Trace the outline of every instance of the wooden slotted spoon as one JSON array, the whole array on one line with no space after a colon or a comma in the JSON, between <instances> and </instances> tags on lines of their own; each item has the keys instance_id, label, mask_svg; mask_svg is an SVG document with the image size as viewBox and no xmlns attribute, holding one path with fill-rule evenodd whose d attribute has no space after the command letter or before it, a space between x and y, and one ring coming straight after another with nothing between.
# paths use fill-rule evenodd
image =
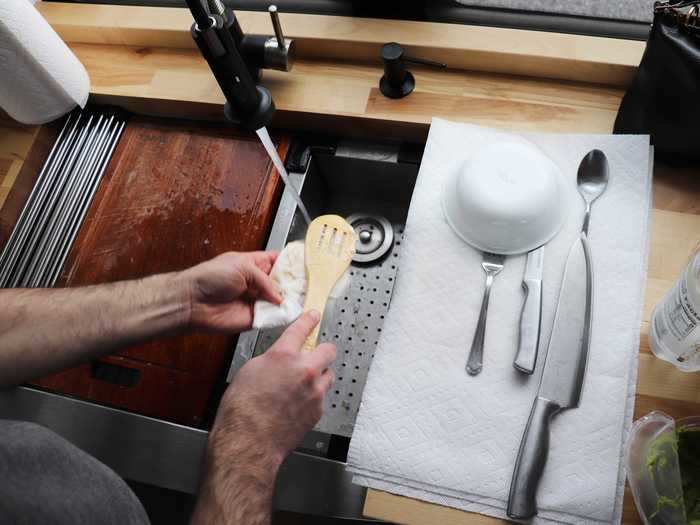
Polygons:
<instances>
[{"instance_id":1,"label":"wooden slotted spoon","mask_svg":"<svg viewBox=\"0 0 700 525\"><path fill-rule=\"evenodd\" d=\"M334 286L343 275L349 266L355 251L355 233L351 225L342 217L335 215L324 215L313 220L308 228L305 240L305 264L308 283L304 307L304 311L316 310L323 316L328 297ZM315 350L322 318L302 346L302 351L309 352Z\"/></svg>"}]
</instances>

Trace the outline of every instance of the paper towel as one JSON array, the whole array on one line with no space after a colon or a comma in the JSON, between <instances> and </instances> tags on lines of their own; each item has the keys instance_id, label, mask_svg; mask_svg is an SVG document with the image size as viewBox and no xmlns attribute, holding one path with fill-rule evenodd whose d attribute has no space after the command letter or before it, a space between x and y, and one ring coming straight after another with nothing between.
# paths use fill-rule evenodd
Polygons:
<instances>
[{"instance_id":1,"label":"paper towel","mask_svg":"<svg viewBox=\"0 0 700 525\"><path fill-rule=\"evenodd\" d=\"M3 0L0 4L0 80L0 107L14 119L22 123L34 125L51 121L67 113L77 105L84 107L89 94L90 82L86 70L72 52L30 2L26 0Z\"/></svg>"},{"instance_id":2,"label":"paper towel","mask_svg":"<svg viewBox=\"0 0 700 525\"><path fill-rule=\"evenodd\" d=\"M517 451L541 375L544 359L539 359L535 375L526 378L511 366L517 346L518 322L523 300L521 288L525 256L509 257L492 287L482 374L468 377L464 369L483 294L484 273L480 266L481 254L461 241L450 229L440 211L440 193L445 177L475 151L505 135L497 131L434 119L411 203L392 303L368 378L348 457L348 468L356 474L356 483L459 508L503 517ZM580 407L557 414L552 423L550 453L537 495L540 522L591 523L620 522L624 477L621 459L623 441L631 423L647 254L651 180L649 164L649 142L647 136L616 136L527 134L560 168L567 179L568 189L575 197L577 164L590 149L599 148L608 156L611 177L606 193L594 204L590 231L594 280L593 328L589 361ZM543 307L540 357L547 347L566 256L581 227L584 207L581 199L575 198L563 230L546 246L543 282Z\"/></svg>"}]
</instances>

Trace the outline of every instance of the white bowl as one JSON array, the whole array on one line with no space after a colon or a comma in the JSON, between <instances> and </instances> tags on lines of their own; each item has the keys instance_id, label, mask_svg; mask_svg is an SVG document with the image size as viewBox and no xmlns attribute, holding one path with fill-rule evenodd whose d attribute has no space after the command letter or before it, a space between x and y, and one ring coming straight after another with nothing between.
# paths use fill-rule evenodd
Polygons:
<instances>
[{"instance_id":1,"label":"white bowl","mask_svg":"<svg viewBox=\"0 0 700 525\"><path fill-rule=\"evenodd\" d=\"M447 221L458 236L479 250L507 255L527 252L546 243L559 231L565 219L567 208L566 190L563 178L557 166L535 146L523 140L498 142L485 147L465 161L461 169L450 175L443 190L443 210Z\"/></svg>"}]
</instances>

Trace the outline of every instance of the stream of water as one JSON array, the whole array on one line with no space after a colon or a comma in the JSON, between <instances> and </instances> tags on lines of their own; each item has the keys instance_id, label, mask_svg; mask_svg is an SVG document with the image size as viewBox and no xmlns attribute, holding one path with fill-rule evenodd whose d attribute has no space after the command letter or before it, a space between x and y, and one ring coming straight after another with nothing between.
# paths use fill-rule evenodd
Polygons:
<instances>
[{"instance_id":1,"label":"stream of water","mask_svg":"<svg viewBox=\"0 0 700 525\"><path fill-rule=\"evenodd\" d=\"M255 130L277 170L280 174L285 185L285 190L290 192L294 198L308 226L311 221L310 217L306 208L302 201L298 191L291 182L284 165L279 156L276 148L270 137L266 127Z\"/></svg>"}]
</instances>

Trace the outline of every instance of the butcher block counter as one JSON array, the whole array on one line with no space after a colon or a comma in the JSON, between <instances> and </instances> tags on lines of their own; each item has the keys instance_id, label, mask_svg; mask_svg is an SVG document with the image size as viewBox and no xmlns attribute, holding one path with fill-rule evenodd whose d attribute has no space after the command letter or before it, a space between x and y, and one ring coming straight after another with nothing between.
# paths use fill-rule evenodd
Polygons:
<instances>
[{"instance_id":1,"label":"butcher block counter","mask_svg":"<svg viewBox=\"0 0 700 525\"><path fill-rule=\"evenodd\" d=\"M290 37L298 39L299 56L291 73L266 72L262 83L270 89L279 111L272 128L319 131L370 138L381 136L397 139L424 140L432 116L517 131L610 133L620 100L643 51L643 43L578 36L414 22L360 20L337 17L281 15ZM223 98L206 65L188 38L189 17L185 10L39 3L40 9L85 65L92 80L92 102L119 105L135 113L194 119L219 119ZM676 417L700 415L700 374L685 374L651 355L647 338L651 310L671 286L700 242L700 169L672 167L657 160L654 173L651 245L641 339L635 418L657 409ZM48 139L45 128L30 128L0 120L0 218L14 215L37 167L30 153ZM369 489L364 506L365 516L412 524L464 524L493 523L497 520ZM405 45L414 55L448 63L448 70L441 71L415 66L416 91L400 101L384 98L377 88L382 71L377 52L382 43L393 40ZM251 238L238 241L225 232L210 252L225 248L250 249L262 246L280 192L278 177L262 156L254 156L258 207L247 208L242 217ZM108 253L105 216L130 209L118 196L136 196L124 187L110 187L108 176L92 210L81 234L83 244L95 243L92 254ZM64 273L64 284L84 284L101 280L89 263L76 255L69 260L70 269ZM131 141L137 133L157 141L197 140L191 128L169 129L169 138L154 138L150 119L136 116ZM131 277L145 259L136 246L133 253L123 253L112 262L114 278ZM241 25L259 33L269 33L263 13L240 13ZM235 140L244 145L252 138L207 128L217 141ZM623 523L639 523L630 494L626 494ZM124 139L116 156L126 165L136 160ZM217 168L200 157L200 175ZM0 222L0 241L4 241L11 223ZM237 152L211 162L234 163ZM180 221L188 216L199 217L197 210L182 210ZM197 262L183 254L177 265ZM152 191L171 192L165 183ZM147 270L160 271L169 269L151 265ZM279 141L283 153L286 138ZM156 158L155 149L145 153Z\"/></svg>"}]
</instances>

